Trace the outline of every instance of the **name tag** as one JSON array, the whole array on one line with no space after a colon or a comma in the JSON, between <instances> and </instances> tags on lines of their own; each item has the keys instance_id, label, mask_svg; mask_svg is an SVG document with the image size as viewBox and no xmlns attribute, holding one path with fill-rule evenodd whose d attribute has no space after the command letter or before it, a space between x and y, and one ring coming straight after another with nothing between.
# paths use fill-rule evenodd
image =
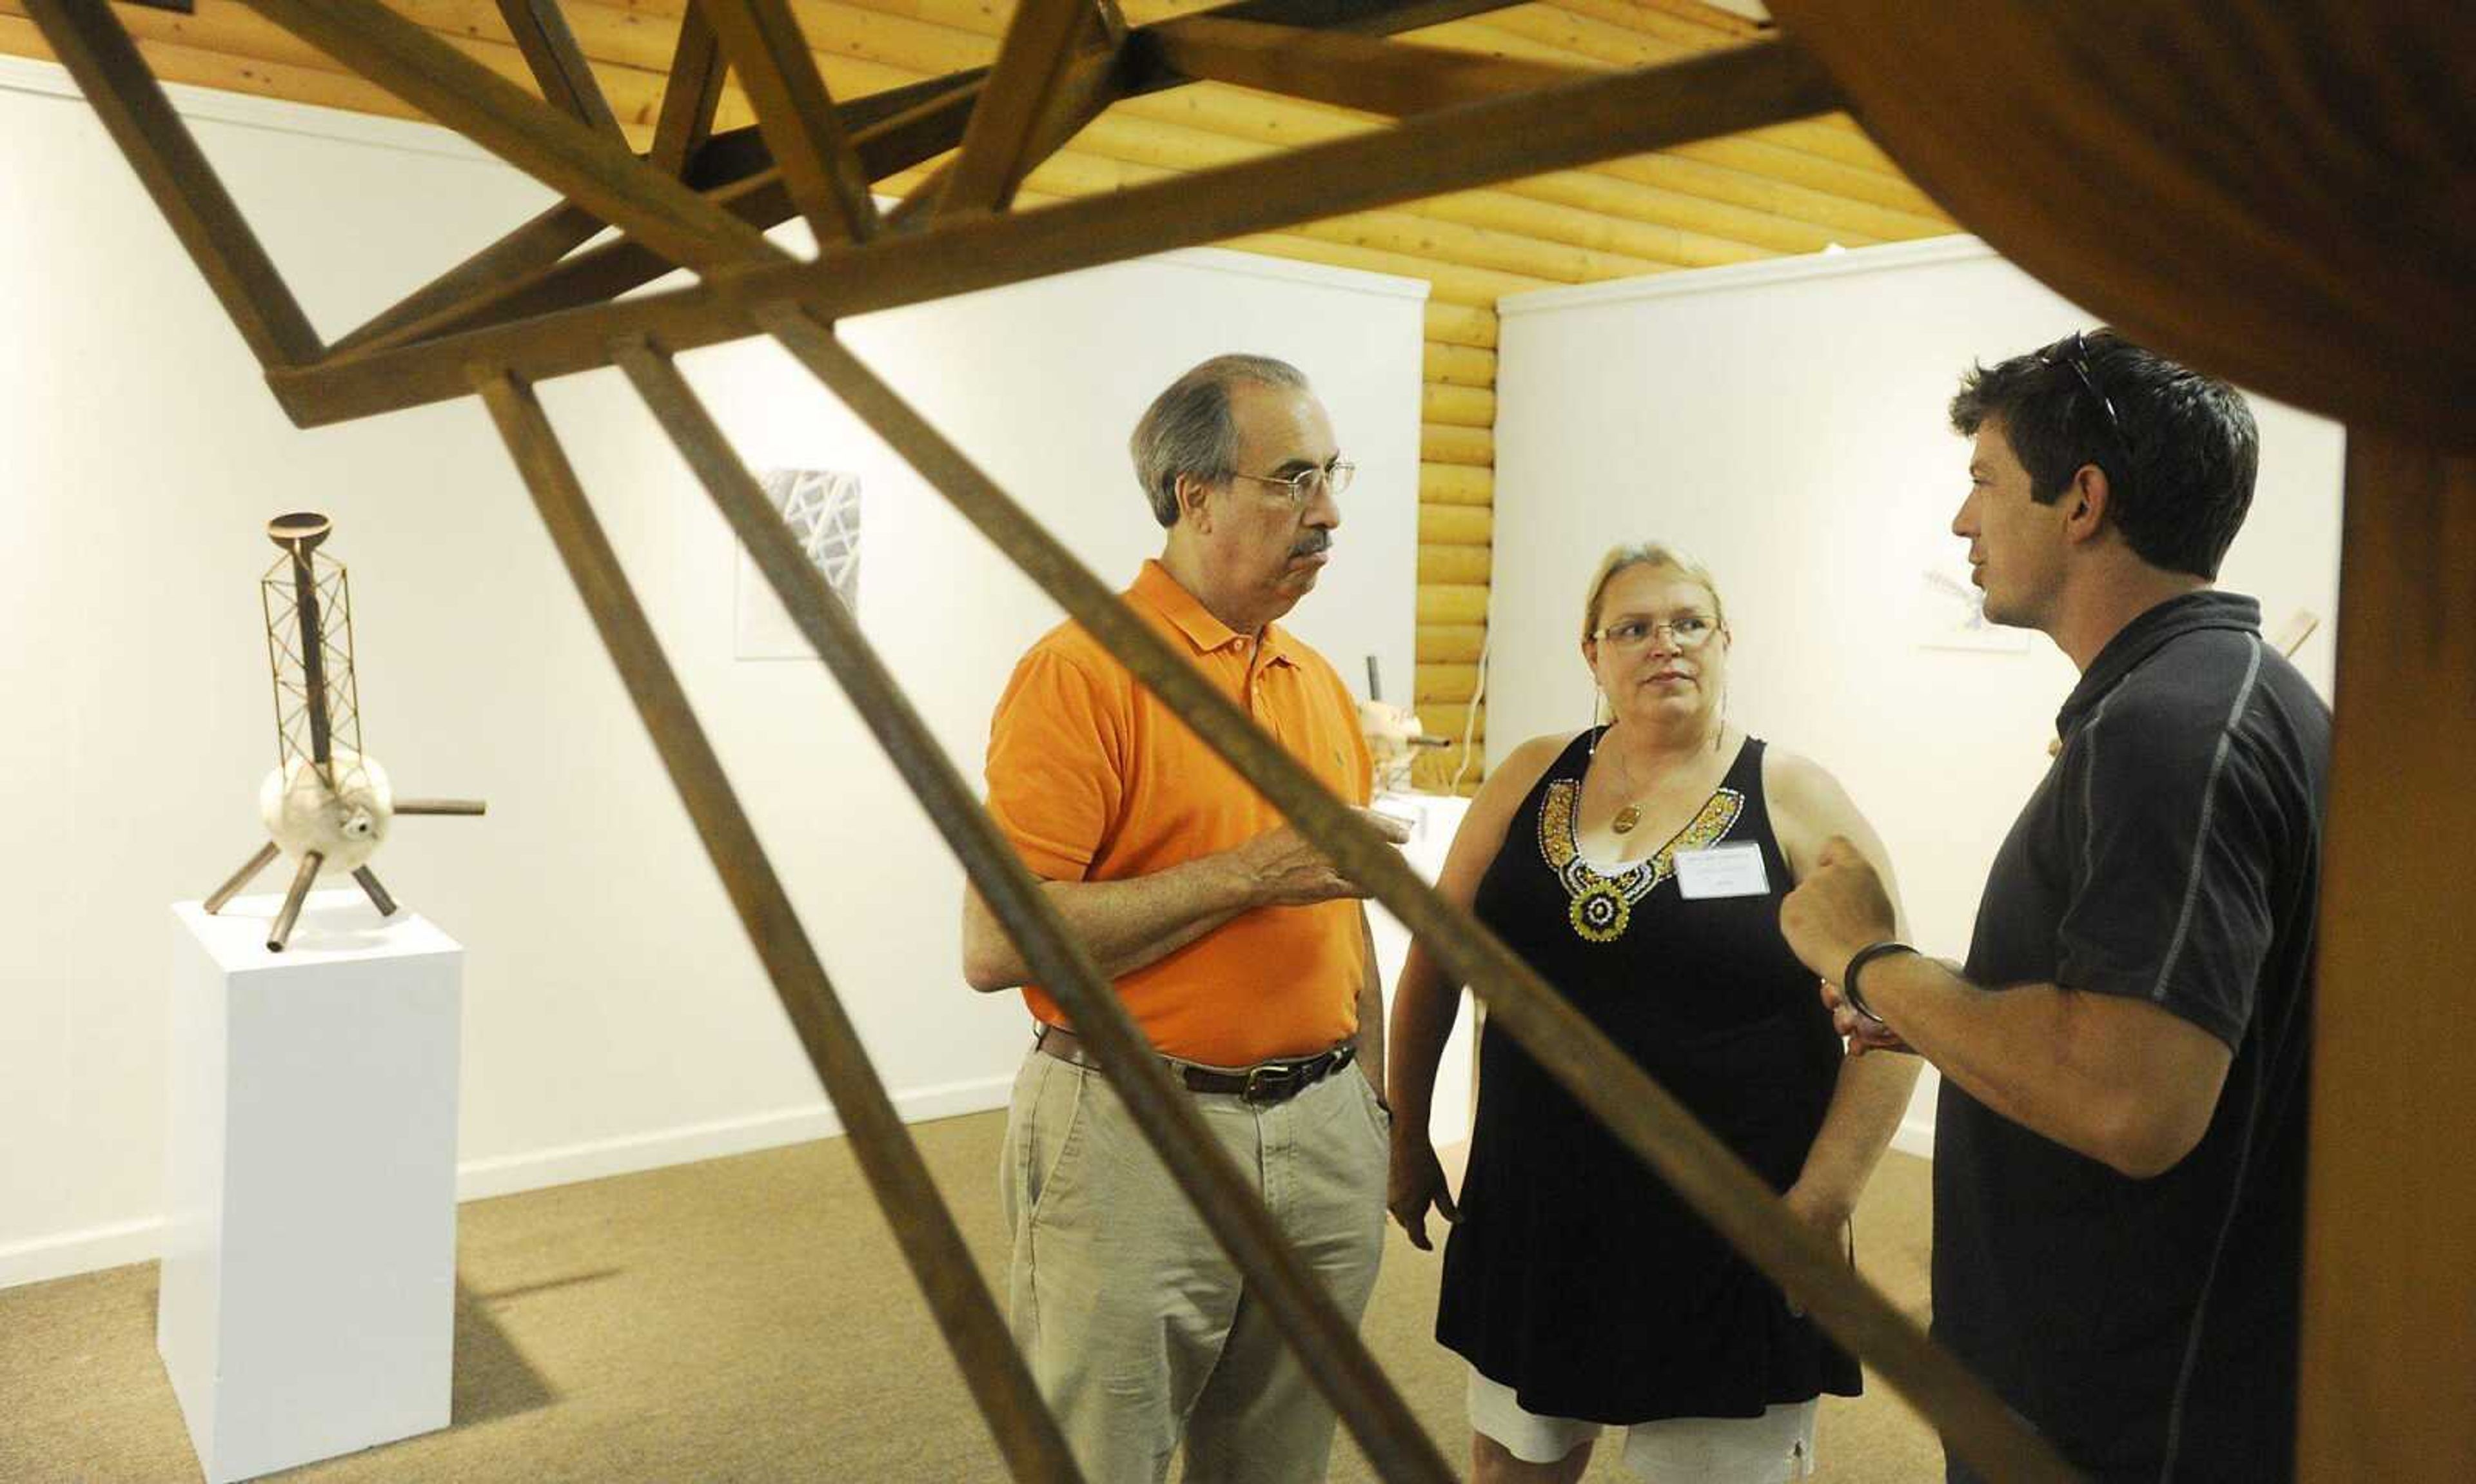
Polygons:
<instances>
[{"instance_id":1,"label":"name tag","mask_svg":"<svg viewBox=\"0 0 2476 1484\"><path fill-rule=\"evenodd\" d=\"M1681 896L1688 900L1767 896L1770 888L1758 843L1742 842L1677 853L1672 858Z\"/></svg>"}]
</instances>

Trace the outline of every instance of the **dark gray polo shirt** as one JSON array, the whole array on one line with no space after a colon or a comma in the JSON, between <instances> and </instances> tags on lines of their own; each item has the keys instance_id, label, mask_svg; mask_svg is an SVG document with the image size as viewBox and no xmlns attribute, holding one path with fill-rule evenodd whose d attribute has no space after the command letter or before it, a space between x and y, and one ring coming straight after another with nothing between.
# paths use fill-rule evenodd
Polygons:
<instances>
[{"instance_id":1,"label":"dark gray polo shirt","mask_svg":"<svg viewBox=\"0 0 2476 1484\"><path fill-rule=\"evenodd\" d=\"M2147 1001L2224 1040L2235 1056L2213 1121L2198 1147L2171 1171L2135 1181L2000 1117L1945 1079L1938 1110L1933 1262L1934 1333L2094 1478L2107 1481L2233 1480L2269 1484L2291 1477L2314 934L2331 716L2315 692L2260 635L2256 602L2208 590L2162 603L2120 631L2091 665L2058 716L2064 748L1993 862L1966 972L1987 989L2040 983ZM1978 1477L1955 1460L1951 1480Z\"/></svg>"}]
</instances>

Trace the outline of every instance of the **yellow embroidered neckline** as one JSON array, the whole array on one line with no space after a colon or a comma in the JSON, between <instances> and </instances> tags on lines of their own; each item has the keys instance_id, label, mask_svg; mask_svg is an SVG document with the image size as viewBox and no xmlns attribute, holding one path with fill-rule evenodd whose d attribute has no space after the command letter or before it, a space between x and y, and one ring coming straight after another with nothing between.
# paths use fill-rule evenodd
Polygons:
<instances>
[{"instance_id":1,"label":"yellow embroidered neckline","mask_svg":"<svg viewBox=\"0 0 2476 1484\"><path fill-rule=\"evenodd\" d=\"M1580 786L1572 779L1560 779L1550 783L1540 812L1539 834L1543 857L1561 881L1570 899L1569 919L1578 936L1592 943L1608 943L1622 937L1629 924L1631 906L1673 875L1676 853L1706 848L1723 840L1744 810L1745 795L1727 787L1717 788L1693 819L1657 852L1613 874L1600 871L1580 853L1575 829Z\"/></svg>"}]
</instances>

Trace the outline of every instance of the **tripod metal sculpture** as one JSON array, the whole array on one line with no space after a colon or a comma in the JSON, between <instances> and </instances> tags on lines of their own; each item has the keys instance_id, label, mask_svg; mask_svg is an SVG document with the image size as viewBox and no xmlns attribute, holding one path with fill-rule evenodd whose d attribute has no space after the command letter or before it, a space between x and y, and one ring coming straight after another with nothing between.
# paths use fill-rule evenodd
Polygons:
<instances>
[{"instance_id":1,"label":"tripod metal sculpture","mask_svg":"<svg viewBox=\"0 0 2476 1484\"><path fill-rule=\"evenodd\" d=\"M316 552L333 529L325 515L304 512L280 516L268 523L267 534L285 555L261 578L261 591L279 741L279 764L261 784L260 804L270 840L204 903L206 912L215 914L280 854L296 862L293 880L265 941L270 952L284 952L311 885L324 871L348 871L384 918L399 908L367 863L384 842L393 818L404 815L482 815L483 801L395 799L384 770L360 748L348 574L341 564Z\"/></svg>"}]
</instances>

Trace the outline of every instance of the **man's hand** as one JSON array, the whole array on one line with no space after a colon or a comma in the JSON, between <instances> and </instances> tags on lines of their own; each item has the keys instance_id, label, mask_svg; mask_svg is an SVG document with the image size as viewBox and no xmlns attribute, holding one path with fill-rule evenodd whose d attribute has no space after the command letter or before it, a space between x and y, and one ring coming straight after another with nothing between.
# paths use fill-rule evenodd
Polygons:
<instances>
[{"instance_id":1,"label":"man's hand","mask_svg":"<svg viewBox=\"0 0 2476 1484\"><path fill-rule=\"evenodd\" d=\"M1257 905L1303 905L1339 899L1365 899L1371 892L1340 872L1335 864L1293 827L1286 826L1235 847L1229 853L1234 866L1243 874L1250 899ZM1409 825L1368 808L1351 810L1388 841L1398 845L1409 839Z\"/></svg>"},{"instance_id":2,"label":"man's hand","mask_svg":"<svg viewBox=\"0 0 2476 1484\"><path fill-rule=\"evenodd\" d=\"M1886 1051L1915 1053L1907 1042L1886 1025L1859 1014L1847 1004L1838 986L1824 979L1820 984L1820 996L1832 1018L1836 1032L1848 1042L1849 1055L1861 1055L1869 1051Z\"/></svg>"},{"instance_id":3,"label":"man's hand","mask_svg":"<svg viewBox=\"0 0 2476 1484\"><path fill-rule=\"evenodd\" d=\"M1432 1249L1425 1219L1430 1205L1448 1223L1458 1223L1459 1215L1432 1144L1424 1127L1411 1128L1405 1121L1396 1121L1393 1133L1387 1189L1387 1208L1403 1228L1413 1245L1424 1251Z\"/></svg>"},{"instance_id":4,"label":"man's hand","mask_svg":"<svg viewBox=\"0 0 2476 1484\"><path fill-rule=\"evenodd\" d=\"M1802 962L1820 978L1835 984L1851 957L1866 946L1896 936L1894 908L1874 868L1846 837L1835 835L1824 843L1813 871L1783 900L1780 921L1782 934Z\"/></svg>"}]
</instances>

